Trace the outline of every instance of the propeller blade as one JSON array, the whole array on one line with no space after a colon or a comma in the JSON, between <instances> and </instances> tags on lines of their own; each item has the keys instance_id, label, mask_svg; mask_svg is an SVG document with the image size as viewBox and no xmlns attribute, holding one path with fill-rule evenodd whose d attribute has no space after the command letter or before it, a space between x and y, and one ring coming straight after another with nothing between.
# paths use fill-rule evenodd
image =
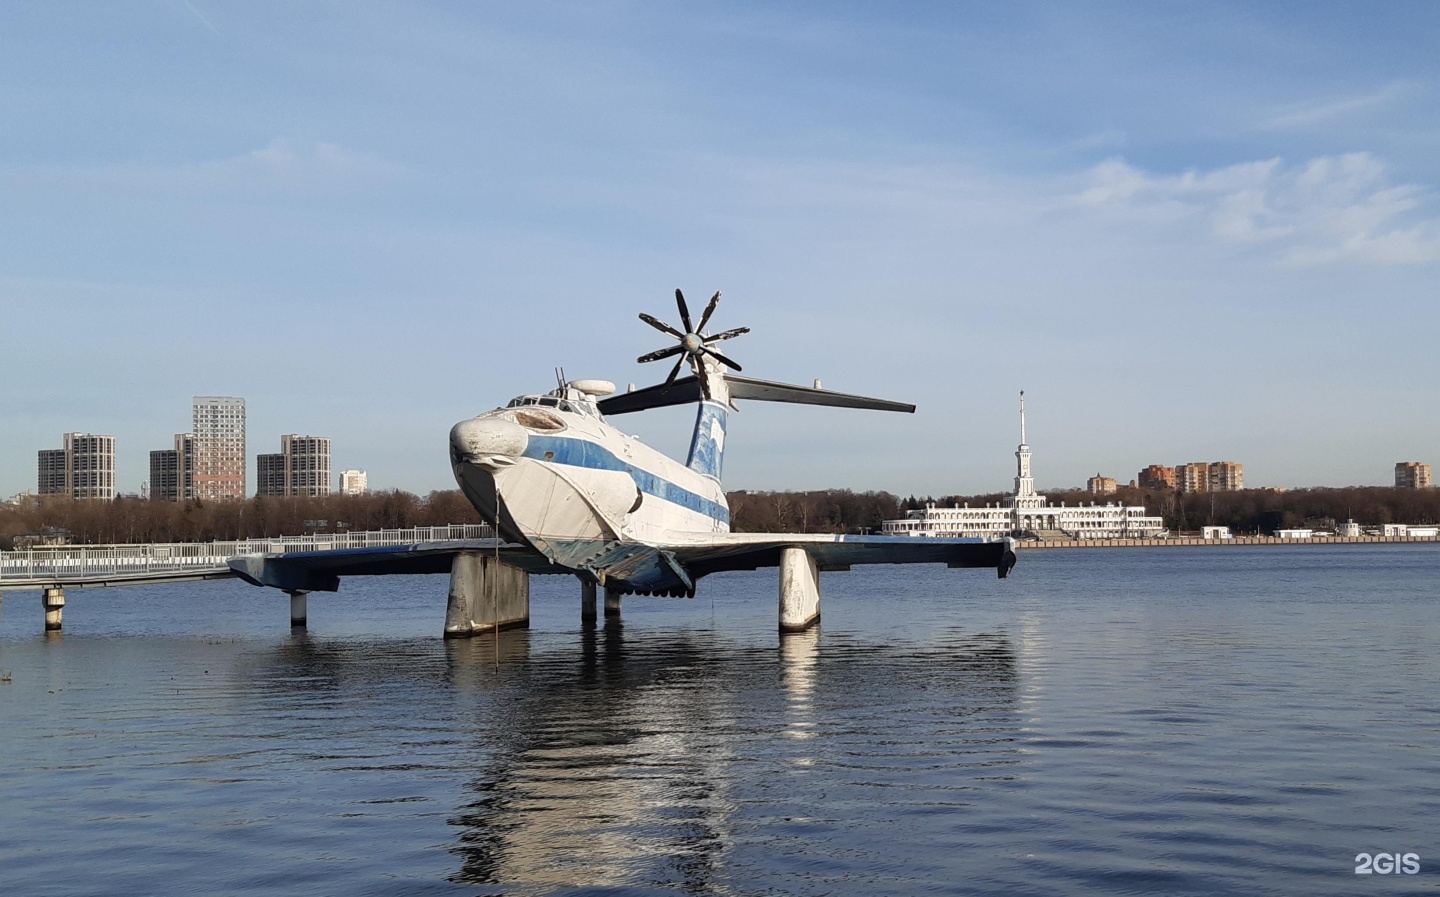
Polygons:
<instances>
[{"instance_id":1,"label":"propeller blade","mask_svg":"<svg viewBox=\"0 0 1440 897\"><path fill-rule=\"evenodd\" d=\"M640 356L637 360L638 363L645 363L663 359L680 353L684 351L684 347L680 345L676 345Z\"/></svg>"},{"instance_id":2,"label":"propeller blade","mask_svg":"<svg viewBox=\"0 0 1440 897\"><path fill-rule=\"evenodd\" d=\"M702 347L701 351L712 356L732 369L736 371L742 371L742 367L732 360L707 347Z\"/></svg>"},{"instance_id":3,"label":"propeller blade","mask_svg":"<svg viewBox=\"0 0 1440 897\"><path fill-rule=\"evenodd\" d=\"M703 377L699 378L702 394L705 400L712 400L712 395L707 378Z\"/></svg>"},{"instance_id":4,"label":"propeller blade","mask_svg":"<svg viewBox=\"0 0 1440 897\"><path fill-rule=\"evenodd\" d=\"M684 335L668 325L645 313L640 313L639 318L653 327L678 339L683 339Z\"/></svg>"},{"instance_id":5,"label":"propeller blade","mask_svg":"<svg viewBox=\"0 0 1440 897\"><path fill-rule=\"evenodd\" d=\"M682 366L686 359L686 355L682 355L678 360L664 383L664 387L669 387L675 380Z\"/></svg>"},{"instance_id":6,"label":"propeller blade","mask_svg":"<svg viewBox=\"0 0 1440 897\"><path fill-rule=\"evenodd\" d=\"M702 316L695 332L699 333L703 333L705 327L718 304L721 295L718 290L709 302Z\"/></svg>"},{"instance_id":7,"label":"propeller blade","mask_svg":"<svg viewBox=\"0 0 1440 897\"><path fill-rule=\"evenodd\" d=\"M709 337L705 338L705 342L707 345L711 343L727 340L744 334L750 332L750 328L746 327L741 327Z\"/></svg>"},{"instance_id":8,"label":"propeller blade","mask_svg":"<svg viewBox=\"0 0 1440 897\"><path fill-rule=\"evenodd\" d=\"M675 292L678 307L682 321L687 333L695 332L692 323L687 304L680 289L677 288Z\"/></svg>"}]
</instances>

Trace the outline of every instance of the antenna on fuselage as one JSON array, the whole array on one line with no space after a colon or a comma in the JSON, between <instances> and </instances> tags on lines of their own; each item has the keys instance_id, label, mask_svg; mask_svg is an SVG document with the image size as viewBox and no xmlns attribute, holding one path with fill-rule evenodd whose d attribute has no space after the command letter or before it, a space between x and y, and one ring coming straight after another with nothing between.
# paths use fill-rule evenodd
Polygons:
<instances>
[{"instance_id":1,"label":"antenna on fuselage","mask_svg":"<svg viewBox=\"0 0 1440 897\"><path fill-rule=\"evenodd\" d=\"M554 369L557 380L557 395L563 395L566 388L566 381L563 367L557 367Z\"/></svg>"}]
</instances>

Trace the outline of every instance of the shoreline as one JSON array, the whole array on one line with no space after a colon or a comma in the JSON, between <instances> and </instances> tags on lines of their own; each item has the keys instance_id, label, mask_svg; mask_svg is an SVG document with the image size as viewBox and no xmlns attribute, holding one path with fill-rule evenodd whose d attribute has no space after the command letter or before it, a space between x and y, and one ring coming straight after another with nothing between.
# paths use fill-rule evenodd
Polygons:
<instances>
[{"instance_id":1,"label":"shoreline","mask_svg":"<svg viewBox=\"0 0 1440 897\"><path fill-rule=\"evenodd\" d=\"M1355 544L1398 544L1402 543L1431 544L1440 543L1440 537L1383 536L1333 537L1326 536L1297 539L1268 536L1235 536L1228 539L1207 539L1196 537L1109 539L1085 539L1038 541L1015 540L1016 550L1045 549L1140 547L1264 546L1346 545Z\"/></svg>"}]
</instances>

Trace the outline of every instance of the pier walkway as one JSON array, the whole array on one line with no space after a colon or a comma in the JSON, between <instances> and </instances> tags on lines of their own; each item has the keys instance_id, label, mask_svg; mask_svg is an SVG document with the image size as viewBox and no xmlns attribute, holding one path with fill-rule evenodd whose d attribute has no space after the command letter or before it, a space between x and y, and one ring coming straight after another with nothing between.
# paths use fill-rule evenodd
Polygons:
<instances>
[{"instance_id":1,"label":"pier walkway","mask_svg":"<svg viewBox=\"0 0 1440 897\"><path fill-rule=\"evenodd\" d=\"M76 587L105 587L152 583L195 581L235 576L230 561L236 557L384 547L422 543L455 542L494 538L493 530L488 524L446 526L198 543L169 543L42 547L0 553L0 593L7 591L58 589Z\"/></svg>"}]
</instances>

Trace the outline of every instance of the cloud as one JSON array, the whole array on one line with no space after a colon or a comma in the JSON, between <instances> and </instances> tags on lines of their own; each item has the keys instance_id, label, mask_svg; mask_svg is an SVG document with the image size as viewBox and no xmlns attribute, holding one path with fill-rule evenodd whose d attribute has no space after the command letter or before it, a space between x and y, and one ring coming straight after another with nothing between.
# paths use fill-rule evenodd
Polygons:
<instances>
[{"instance_id":1,"label":"cloud","mask_svg":"<svg viewBox=\"0 0 1440 897\"><path fill-rule=\"evenodd\" d=\"M1260 130L1299 130L1316 126L1333 124L1337 120L1396 102L1412 92L1411 85L1404 82L1396 82L1368 94L1316 101L1290 106L1261 124Z\"/></svg>"},{"instance_id":2,"label":"cloud","mask_svg":"<svg viewBox=\"0 0 1440 897\"><path fill-rule=\"evenodd\" d=\"M0 169L0 176L14 184L30 182L105 191L194 194L280 194L305 195L352 192L397 177L404 169L379 157L325 142L302 143L278 136L262 147L221 158L167 165L46 166Z\"/></svg>"},{"instance_id":3,"label":"cloud","mask_svg":"<svg viewBox=\"0 0 1440 897\"><path fill-rule=\"evenodd\" d=\"M1296 266L1347 263L1390 265L1425 264L1440 260L1440 217L1413 218L1426 195L1419 185L1391 185L1385 164L1371 154L1362 152L1316 158L1301 166L1288 166L1279 158L1249 162L1203 172L1194 170L1175 175L1155 175L1115 158L1090 170L1089 185L1076 198L1079 205L1101 210L1135 213L1153 221L1157 210L1165 211L1170 219L1204 221L1213 236L1225 242L1273 245L1281 263Z\"/></svg>"},{"instance_id":4,"label":"cloud","mask_svg":"<svg viewBox=\"0 0 1440 897\"><path fill-rule=\"evenodd\" d=\"M374 156L349 150L335 144L322 142L304 144L278 137L265 146L230 157L193 164L156 173L181 185L199 187L255 187L289 190L367 181L395 174L396 167Z\"/></svg>"}]
</instances>

